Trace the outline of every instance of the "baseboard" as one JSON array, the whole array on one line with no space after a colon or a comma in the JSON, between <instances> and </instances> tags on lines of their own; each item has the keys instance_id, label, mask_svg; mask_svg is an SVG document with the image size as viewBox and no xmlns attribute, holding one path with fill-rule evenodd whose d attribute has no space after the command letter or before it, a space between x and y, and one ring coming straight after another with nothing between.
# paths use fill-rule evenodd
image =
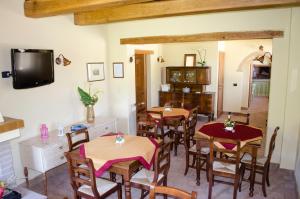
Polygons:
<instances>
[{"instance_id":1,"label":"baseboard","mask_svg":"<svg viewBox=\"0 0 300 199\"><path fill-rule=\"evenodd\" d=\"M248 107L241 107L241 110L248 110Z\"/></svg>"}]
</instances>

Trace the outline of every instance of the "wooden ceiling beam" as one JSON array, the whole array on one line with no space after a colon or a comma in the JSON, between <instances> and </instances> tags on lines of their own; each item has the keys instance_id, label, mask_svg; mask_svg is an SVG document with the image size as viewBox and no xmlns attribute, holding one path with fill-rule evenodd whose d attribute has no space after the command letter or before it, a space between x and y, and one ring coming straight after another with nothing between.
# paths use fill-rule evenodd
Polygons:
<instances>
[{"instance_id":1,"label":"wooden ceiling beam","mask_svg":"<svg viewBox=\"0 0 300 199\"><path fill-rule=\"evenodd\" d=\"M75 13L75 24L80 25L84 25L101 24L113 22L152 18L165 17L179 15L184 15L201 13L214 12L226 11L233 10L238 10L253 9L271 7L276 7L300 5L300 0L170 0L168 1L159 1L137 4L128 5L124 6L109 8L105 8L88 12Z\"/></svg>"},{"instance_id":2,"label":"wooden ceiling beam","mask_svg":"<svg viewBox=\"0 0 300 199\"><path fill-rule=\"evenodd\" d=\"M124 38L120 40L120 44L153 44L170 43L193 42L214 41L237 40L263 39L271 39L276 38L283 37L284 33L283 31L245 31L243 32L220 32L208 33L204 33L189 35L182 35L170 36L166 35L162 36L137 37L133 38Z\"/></svg>"},{"instance_id":3,"label":"wooden ceiling beam","mask_svg":"<svg viewBox=\"0 0 300 199\"><path fill-rule=\"evenodd\" d=\"M125 5L139 3L152 1L154 0L25 0L24 5L24 10L25 16L34 18L51 16L69 13L81 12L95 10L97 9L110 7L117 6L123 6Z\"/></svg>"}]
</instances>

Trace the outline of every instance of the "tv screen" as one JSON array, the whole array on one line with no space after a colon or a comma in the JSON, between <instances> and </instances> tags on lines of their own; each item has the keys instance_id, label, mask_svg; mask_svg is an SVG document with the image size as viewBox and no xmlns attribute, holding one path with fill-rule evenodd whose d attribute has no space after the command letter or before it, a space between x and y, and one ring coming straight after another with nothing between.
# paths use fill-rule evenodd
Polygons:
<instances>
[{"instance_id":1,"label":"tv screen","mask_svg":"<svg viewBox=\"0 0 300 199\"><path fill-rule=\"evenodd\" d=\"M28 49L11 49L12 74L13 76L13 87L16 89L30 88L45 85L54 82L54 65L53 50Z\"/></svg>"}]
</instances>

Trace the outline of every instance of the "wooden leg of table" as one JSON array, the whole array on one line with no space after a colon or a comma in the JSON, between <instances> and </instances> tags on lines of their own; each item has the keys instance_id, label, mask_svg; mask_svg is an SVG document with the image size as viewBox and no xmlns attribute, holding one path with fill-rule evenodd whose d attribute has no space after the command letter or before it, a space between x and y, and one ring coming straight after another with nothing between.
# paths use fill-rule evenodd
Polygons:
<instances>
[{"instance_id":1,"label":"wooden leg of table","mask_svg":"<svg viewBox=\"0 0 300 199\"><path fill-rule=\"evenodd\" d=\"M200 177L201 163L200 155L197 153L199 153L201 152L197 152L196 159L196 185L200 186L198 185L200 185Z\"/></svg>"},{"instance_id":2,"label":"wooden leg of table","mask_svg":"<svg viewBox=\"0 0 300 199\"><path fill-rule=\"evenodd\" d=\"M127 199L131 199L131 189L130 180L130 176L131 175L127 174L125 176L124 174L124 179L125 183L124 181L125 191L125 198Z\"/></svg>"},{"instance_id":3,"label":"wooden leg of table","mask_svg":"<svg viewBox=\"0 0 300 199\"><path fill-rule=\"evenodd\" d=\"M255 179L256 161L257 153L257 149L256 147L252 147L252 157L251 166L250 181L250 186L249 190L250 190L249 196L252 197L253 197L254 187Z\"/></svg>"},{"instance_id":4,"label":"wooden leg of table","mask_svg":"<svg viewBox=\"0 0 300 199\"><path fill-rule=\"evenodd\" d=\"M45 194L47 197L47 172L46 172L42 175L44 175L44 188Z\"/></svg>"},{"instance_id":5,"label":"wooden leg of table","mask_svg":"<svg viewBox=\"0 0 300 199\"><path fill-rule=\"evenodd\" d=\"M24 174L26 182L26 186L28 189L29 185L28 172L28 168L26 167L24 167Z\"/></svg>"}]
</instances>

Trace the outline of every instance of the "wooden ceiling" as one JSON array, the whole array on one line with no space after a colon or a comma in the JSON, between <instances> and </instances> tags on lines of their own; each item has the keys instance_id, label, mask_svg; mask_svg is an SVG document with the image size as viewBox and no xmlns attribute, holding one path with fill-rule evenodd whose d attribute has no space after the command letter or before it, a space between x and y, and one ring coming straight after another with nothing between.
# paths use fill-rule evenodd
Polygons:
<instances>
[{"instance_id":1,"label":"wooden ceiling","mask_svg":"<svg viewBox=\"0 0 300 199\"><path fill-rule=\"evenodd\" d=\"M236 10L257 9L276 7L300 6L300 0L25 0L24 5L24 10L25 16L35 18L46 17L71 13L74 13L74 23L78 25L83 25L102 24L121 21L137 20L140 19L166 17L180 15L187 15L212 12L216 12Z\"/></svg>"}]
</instances>

